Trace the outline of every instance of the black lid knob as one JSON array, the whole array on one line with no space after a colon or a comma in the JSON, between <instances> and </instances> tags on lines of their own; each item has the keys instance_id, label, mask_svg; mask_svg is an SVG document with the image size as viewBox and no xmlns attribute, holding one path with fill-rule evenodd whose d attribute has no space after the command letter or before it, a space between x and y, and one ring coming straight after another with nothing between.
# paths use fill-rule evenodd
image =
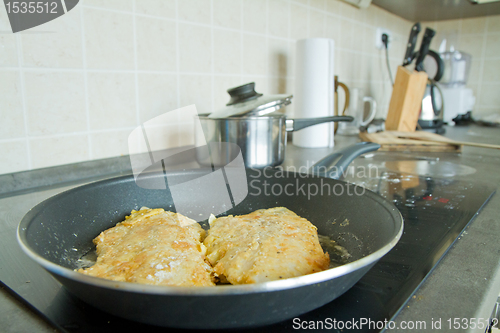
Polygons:
<instances>
[{"instance_id":1,"label":"black lid knob","mask_svg":"<svg viewBox=\"0 0 500 333\"><path fill-rule=\"evenodd\" d=\"M264 94L258 93L255 90L255 83L251 82L240 86L228 89L227 91L231 97L229 102L226 105L228 106L258 98Z\"/></svg>"}]
</instances>

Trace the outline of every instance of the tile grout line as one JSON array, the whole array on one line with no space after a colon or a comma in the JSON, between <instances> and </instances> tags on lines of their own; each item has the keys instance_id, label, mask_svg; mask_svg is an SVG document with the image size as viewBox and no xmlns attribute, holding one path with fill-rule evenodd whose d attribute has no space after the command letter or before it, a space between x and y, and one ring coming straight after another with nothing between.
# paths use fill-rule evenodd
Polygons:
<instances>
[{"instance_id":1,"label":"tile grout line","mask_svg":"<svg viewBox=\"0 0 500 333\"><path fill-rule=\"evenodd\" d=\"M175 0L175 15L176 37L176 69L175 76L176 74L177 98L177 108L180 108L181 101L180 92L180 74L181 70L180 61L180 57L179 28L179 19L178 21L179 15L179 0Z\"/></svg>"},{"instance_id":2,"label":"tile grout line","mask_svg":"<svg viewBox=\"0 0 500 333\"><path fill-rule=\"evenodd\" d=\"M287 25L288 23L288 39L291 39L291 34L292 36L291 29L291 25L292 7L292 3L290 0L288 6L289 7ZM288 54L287 63L287 75L288 73L288 69L290 65L289 63L290 61L290 55L294 52L294 48L291 47L291 42L287 42L287 50ZM285 91L293 91L293 87L288 86L290 81L287 76L285 83L285 87L286 87ZM290 113L289 108L285 108L285 113ZM292 117L293 115L288 114Z\"/></svg>"},{"instance_id":3,"label":"tile grout line","mask_svg":"<svg viewBox=\"0 0 500 333\"><path fill-rule=\"evenodd\" d=\"M268 84L269 78L269 74L268 76L269 70L269 55L268 57L269 51L269 0L266 0L266 20L265 41L265 46L266 64L265 69L266 67L265 76L267 85L266 90L270 90L268 88L269 82Z\"/></svg>"},{"instance_id":4,"label":"tile grout line","mask_svg":"<svg viewBox=\"0 0 500 333\"><path fill-rule=\"evenodd\" d=\"M132 130L137 127L125 127L123 128L105 129L99 130L95 130L88 132L84 130L80 131L71 132L65 133L60 133L48 135L39 135L31 137L34 139L47 139L60 138L80 136L88 134L96 134L111 133L115 133L127 130ZM0 143L17 142L21 142L27 139L22 137L18 137L20 138L0 139Z\"/></svg>"},{"instance_id":5,"label":"tile grout line","mask_svg":"<svg viewBox=\"0 0 500 333\"><path fill-rule=\"evenodd\" d=\"M291 25L292 7L292 2L289 0L288 3L289 10L288 12L287 23L288 29L287 39L291 39Z\"/></svg>"},{"instance_id":6,"label":"tile grout line","mask_svg":"<svg viewBox=\"0 0 500 333\"><path fill-rule=\"evenodd\" d=\"M23 65L22 56L22 50L23 52L22 44L21 35L16 35L16 40L18 63L18 67L20 82L21 91L21 95L23 110L24 124L25 136L24 140L26 144L26 149L28 166L28 170L31 170L33 167L33 163L31 153L31 146L29 132L29 126L27 106L26 97L26 89L25 85Z\"/></svg>"},{"instance_id":7,"label":"tile grout line","mask_svg":"<svg viewBox=\"0 0 500 333\"><path fill-rule=\"evenodd\" d=\"M488 29L489 17L486 17L485 28L483 34L482 46L481 51L481 55L479 73L477 93L477 95L474 106L476 109L481 106L480 102L481 100L482 88L482 84L484 68L484 64L485 60L484 58L486 50L486 45L487 35ZM460 27L461 25L462 19L461 21L460 19Z\"/></svg>"},{"instance_id":8,"label":"tile grout line","mask_svg":"<svg viewBox=\"0 0 500 333\"><path fill-rule=\"evenodd\" d=\"M215 82L215 57L214 24L214 4L213 0L210 0L211 22L211 26L210 30L211 36L211 69L210 73L211 83L211 111L209 112L214 112L215 102L215 90L214 86Z\"/></svg>"},{"instance_id":9,"label":"tile grout line","mask_svg":"<svg viewBox=\"0 0 500 333\"><path fill-rule=\"evenodd\" d=\"M244 67L244 37L243 33L244 23L244 0L240 0L240 75L239 80L242 84L243 79Z\"/></svg>"},{"instance_id":10,"label":"tile grout line","mask_svg":"<svg viewBox=\"0 0 500 333\"><path fill-rule=\"evenodd\" d=\"M323 18L323 33L322 33L325 39L326 37L327 39L326 35L327 37L327 18L326 14ZM324 3L324 9L326 12L326 0Z\"/></svg>"},{"instance_id":11,"label":"tile grout line","mask_svg":"<svg viewBox=\"0 0 500 333\"><path fill-rule=\"evenodd\" d=\"M310 1L308 1L307 10L307 29L306 36L309 36L310 38L311 29L310 24L311 26L310 14L311 16L311 10Z\"/></svg>"},{"instance_id":12,"label":"tile grout line","mask_svg":"<svg viewBox=\"0 0 500 333\"><path fill-rule=\"evenodd\" d=\"M82 42L82 63L83 69L82 69L84 81L85 106L86 118L87 136L88 150L89 159L92 159L93 155L92 145L92 141L90 133L90 104L88 88L88 77L86 55L85 30L84 17L84 8L79 8L80 12L80 18L81 22L80 22Z\"/></svg>"},{"instance_id":13,"label":"tile grout line","mask_svg":"<svg viewBox=\"0 0 500 333\"><path fill-rule=\"evenodd\" d=\"M132 9L133 13L132 18L133 40L134 50L134 74L135 92L136 114L136 125L141 125L140 116L139 95L138 72L138 59L137 34L136 11L136 0L132 0Z\"/></svg>"}]
</instances>

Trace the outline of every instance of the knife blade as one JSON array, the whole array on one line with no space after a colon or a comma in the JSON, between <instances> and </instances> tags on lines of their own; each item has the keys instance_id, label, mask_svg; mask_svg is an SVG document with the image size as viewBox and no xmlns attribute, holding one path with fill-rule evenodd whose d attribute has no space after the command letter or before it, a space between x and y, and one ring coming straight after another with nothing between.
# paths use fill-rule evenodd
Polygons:
<instances>
[{"instance_id":1,"label":"knife blade","mask_svg":"<svg viewBox=\"0 0 500 333\"><path fill-rule=\"evenodd\" d=\"M405 57L404 56L403 66L406 66L411 63L414 57L414 51L418 35L419 34L421 30L421 26L419 22L418 22L413 25L413 26L411 30L406 50Z\"/></svg>"},{"instance_id":2,"label":"knife blade","mask_svg":"<svg viewBox=\"0 0 500 333\"><path fill-rule=\"evenodd\" d=\"M423 61L426 56L428 53L430 44L432 39L436 33L433 29L427 28L426 28L420 47L417 58L415 68L416 71L423 71Z\"/></svg>"}]
</instances>

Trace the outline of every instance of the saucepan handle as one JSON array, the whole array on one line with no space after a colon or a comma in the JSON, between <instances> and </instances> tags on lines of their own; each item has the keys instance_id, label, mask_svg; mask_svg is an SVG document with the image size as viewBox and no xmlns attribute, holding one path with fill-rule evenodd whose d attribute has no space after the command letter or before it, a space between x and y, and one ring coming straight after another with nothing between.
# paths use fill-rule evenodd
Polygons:
<instances>
[{"instance_id":1,"label":"saucepan handle","mask_svg":"<svg viewBox=\"0 0 500 333\"><path fill-rule=\"evenodd\" d=\"M361 142L345 148L340 151L331 154L322 159L312 166L310 172L311 174L335 179L339 179L343 175L344 171L355 158L366 153L377 150L381 147L379 144L370 142Z\"/></svg>"},{"instance_id":2,"label":"saucepan handle","mask_svg":"<svg viewBox=\"0 0 500 333\"><path fill-rule=\"evenodd\" d=\"M354 120L354 118L350 116L331 116L327 117L309 118L287 119L286 122L286 131L296 131L310 126L327 122L336 122L343 121L350 122Z\"/></svg>"}]
</instances>

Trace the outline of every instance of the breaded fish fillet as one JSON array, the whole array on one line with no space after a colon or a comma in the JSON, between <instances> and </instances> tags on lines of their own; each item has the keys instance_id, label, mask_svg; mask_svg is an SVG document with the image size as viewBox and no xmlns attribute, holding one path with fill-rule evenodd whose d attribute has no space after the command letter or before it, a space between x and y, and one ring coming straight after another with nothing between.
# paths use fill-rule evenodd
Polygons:
<instances>
[{"instance_id":1,"label":"breaded fish fillet","mask_svg":"<svg viewBox=\"0 0 500 333\"><path fill-rule=\"evenodd\" d=\"M223 283L240 284L258 283L299 276L324 270L329 267L329 255L323 251L319 243L317 232L317 228L304 218L300 217L293 212L283 207L258 210L247 215L222 217L210 222L211 226L204 243L207 248L207 257L214 269L215 273Z\"/></svg>"},{"instance_id":2,"label":"breaded fish fillet","mask_svg":"<svg viewBox=\"0 0 500 333\"><path fill-rule=\"evenodd\" d=\"M183 286L214 286L212 267L205 260L206 247L200 242L206 232L196 222L180 214L165 211L161 209L154 209L142 208L138 211L132 211L131 215L126 217L126 220L103 232L93 240L98 256L96 264L89 268L77 271L89 275L117 281L123 281L156 285Z\"/></svg>"}]
</instances>

